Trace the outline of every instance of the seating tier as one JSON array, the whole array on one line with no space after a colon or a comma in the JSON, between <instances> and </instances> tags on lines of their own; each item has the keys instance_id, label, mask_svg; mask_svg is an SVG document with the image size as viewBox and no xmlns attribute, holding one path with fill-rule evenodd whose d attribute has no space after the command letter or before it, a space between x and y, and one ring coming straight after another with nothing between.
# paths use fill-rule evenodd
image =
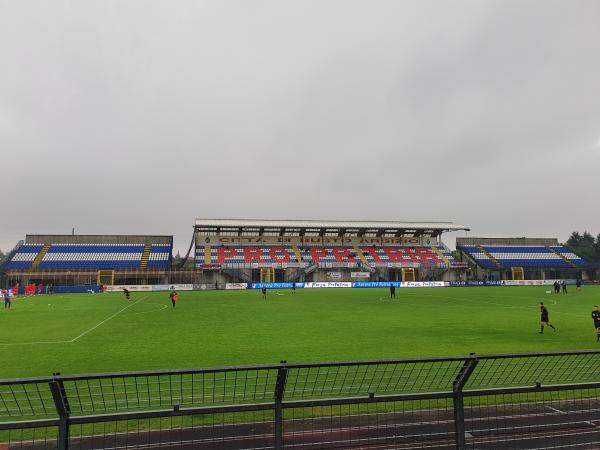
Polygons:
<instances>
[{"instance_id":1,"label":"seating tier","mask_svg":"<svg viewBox=\"0 0 600 450\"><path fill-rule=\"evenodd\" d=\"M141 260L144 250L144 244L52 244L39 263L39 270L66 269L135 269L140 268ZM42 245L35 245L25 244L16 253L5 268L14 270L31 268L33 261L43 247ZM168 244L152 244L147 268L169 268L171 263L171 256L172 246Z\"/></svg>"},{"instance_id":2,"label":"seating tier","mask_svg":"<svg viewBox=\"0 0 600 450\"><path fill-rule=\"evenodd\" d=\"M35 258L42 249L44 245L32 244L23 244L13 256L11 260L5 265L6 269L11 269L15 270L22 269L28 269L32 267L32 263Z\"/></svg>"},{"instance_id":3,"label":"seating tier","mask_svg":"<svg viewBox=\"0 0 600 450\"><path fill-rule=\"evenodd\" d=\"M481 247L464 245L466 246L458 246L460 250L466 253L476 261L481 267L489 269L493 269L497 268L494 259L504 268L516 267L533 268L562 268L587 267L588 263L576 255L570 250L563 246L554 247L538 246L500 246L488 245Z\"/></svg>"}]
</instances>

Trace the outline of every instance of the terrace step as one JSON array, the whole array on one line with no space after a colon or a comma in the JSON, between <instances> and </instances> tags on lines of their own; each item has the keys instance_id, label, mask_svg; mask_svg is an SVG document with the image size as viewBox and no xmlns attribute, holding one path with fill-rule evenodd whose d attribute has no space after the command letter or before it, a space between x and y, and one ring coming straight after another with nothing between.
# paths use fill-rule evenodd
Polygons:
<instances>
[{"instance_id":1,"label":"terrace step","mask_svg":"<svg viewBox=\"0 0 600 450\"><path fill-rule=\"evenodd\" d=\"M437 254L439 258L447 264L447 267L451 267L451 264L447 257L446 257L438 247L435 243L431 247L433 251Z\"/></svg>"},{"instance_id":2,"label":"terrace step","mask_svg":"<svg viewBox=\"0 0 600 450\"><path fill-rule=\"evenodd\" d=\"M493 262L498 269L502 269L502 266L496 258L492 256L492 254L487 251L484 247L483 245L477 245L478 248Z\"/></svg>"},{"instance_id":3,"label":"terrace step","mask_svg":"<svg viewBox=\"0 0 600 450\"><path fill-rule=\"evenodd\" d=\"M44 244L44 245L40 251L36 256L32 262L32 269L37 269L40 263L49 250L50 246L49 244Z\"/></svg>"},{"instance_id":4,"label":"terrace step","mask_svg":"<svg viewBox=\"0 0 600 450\"><path fill-rule=\"evenodd\" d=\"M571 267L576 268L578 267L572 262L563 255L555 250L551 247L549 246L545 246L547 249L557 255L562 259L568 263Z\"/></svg>"},{"instance_id":5,"label":"terrace step","mask_svg":"<svg viewBox=\"0 0 600 450\"><path fill-rule=\"evenodd\" d=\"M146 269L148 264L149 258L151 251L151 244L145 244L143 252L140 263L140 268L142 269Z\"/></svg>"}]
</instances>

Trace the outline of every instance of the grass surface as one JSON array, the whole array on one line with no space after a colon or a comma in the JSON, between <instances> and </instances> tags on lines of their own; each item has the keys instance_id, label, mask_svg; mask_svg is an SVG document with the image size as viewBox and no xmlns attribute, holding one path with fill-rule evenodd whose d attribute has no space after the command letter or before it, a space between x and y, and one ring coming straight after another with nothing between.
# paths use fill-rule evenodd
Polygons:
<instances>
[{"instance_id":1,"label":"grass surface","mask_svg":"<svg viewBox=\"0 0 600 450\"><path fill-rule=\"evenodd\" d=\"M463 355L469 353L541 352L562 350L599 349L590 315L593 305L600 302L600 287L586 285L581 293L573 289L566 295L545 294L549 287L510 287L397 289L397 300L390 300L388 291L380 289L299 289L294 296L289 290L269 291L267 300L262 300L260 291L231 291L181 292L176 309L172 309L167 293L133 293L128 303L121 294L79 294L44 296L15 300L11 311L0 312L0 378L50 375L55 370L63 374L275 363L285 358L290 363L311 361ZM550 311L550 321L558 328L558 332L546 329L544 335L539 335L539 301L544 301Z\"/></svg>"}]
</instances>

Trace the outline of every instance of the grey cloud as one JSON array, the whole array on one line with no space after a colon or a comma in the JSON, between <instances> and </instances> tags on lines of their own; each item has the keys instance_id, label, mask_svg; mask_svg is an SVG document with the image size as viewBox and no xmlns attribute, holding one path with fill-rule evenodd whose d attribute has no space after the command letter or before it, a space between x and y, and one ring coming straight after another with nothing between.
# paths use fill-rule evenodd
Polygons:
<instances>
[{"instance_id":1,"label":"grey cloud","mask_svg":"<svg viewBox=\"0 0 600 450\"><path fill-rule=\"evenodd\" d=\"M0 227L0 249L8 249L28 232L69 232L74 225L80 233L175 233L177 248L186 249L195 216L310 219L454 220L471 226L474 234L566 237L574 229L591 229L600 223L596 185L600 132L600 3L592 1L288 1L131 1L0 2L0 144L5 206L11 213Z\"/></svg>"}]
</instances>

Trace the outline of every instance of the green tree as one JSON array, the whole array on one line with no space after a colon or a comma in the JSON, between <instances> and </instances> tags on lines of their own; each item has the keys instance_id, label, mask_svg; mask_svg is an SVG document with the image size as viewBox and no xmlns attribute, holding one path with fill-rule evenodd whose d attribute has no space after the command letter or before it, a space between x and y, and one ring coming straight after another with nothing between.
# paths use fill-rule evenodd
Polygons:
<instances>
[{"instance_id":1,"label":"green tree","mask_svg":"<svg viewBox=\"0 0 600 450\"><path fill-rule=\"evenodd\" d=\"M181 265L184 259L181 255L179 251L177 251L177 254L173 256L172 261L172 267L176 268L180 268ZM193 257L189 257L184 266L182 267L187 269L190 268L194 268L194 264Z\"/></svg>"},{"instance_id":2,"label":"green tree","mask_svg":"<svg viewBox=\"0 0 600 450\"><path fill-rule=\"evenodd\" d=\"M582 234L576 231L574 231L569 238L566 243L576 254L589 261L597 263L600 262L600 234L596 238L586 231Z\"/></svg>"}]
</instances>

